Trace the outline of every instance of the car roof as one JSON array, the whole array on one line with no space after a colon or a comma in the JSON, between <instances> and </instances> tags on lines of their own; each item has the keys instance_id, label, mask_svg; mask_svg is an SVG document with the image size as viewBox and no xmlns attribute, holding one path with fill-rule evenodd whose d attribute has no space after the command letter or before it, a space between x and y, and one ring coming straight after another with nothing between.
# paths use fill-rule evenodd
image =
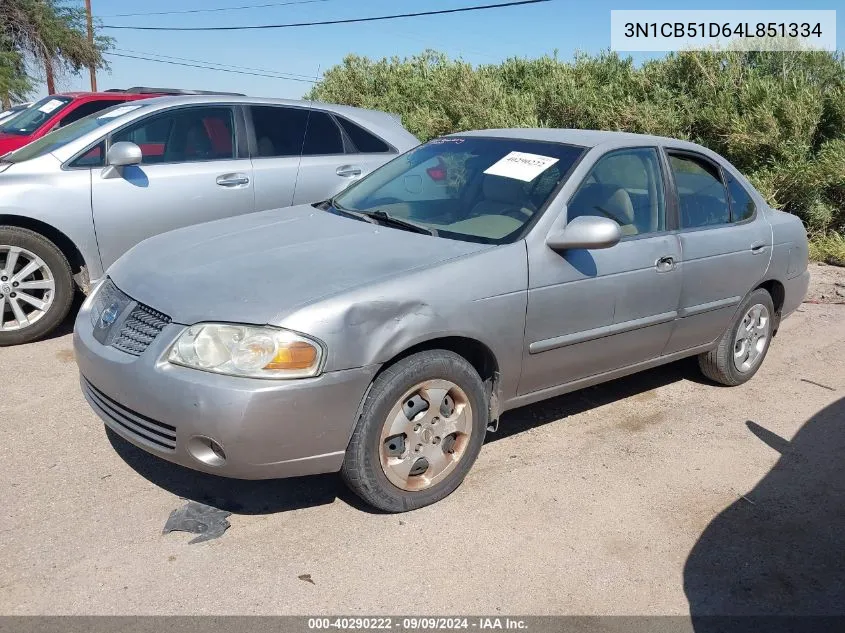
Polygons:
<instances>
[{"instance_id":1,"label":"car roof","mask_svg":"<svg viewBox=\"0 0 845 633\"><path fill-rule=\"evenodd\" d=\"M471 136L505 138L543 141L574 145L591 148L600 146L605 149L617 147L667 145L713 154L710 150L692 142L666 137L614 131L550 128L512 128L508 129L498 129L478 130L456 133L449 136Z\"/></svg>"}]
</instances>

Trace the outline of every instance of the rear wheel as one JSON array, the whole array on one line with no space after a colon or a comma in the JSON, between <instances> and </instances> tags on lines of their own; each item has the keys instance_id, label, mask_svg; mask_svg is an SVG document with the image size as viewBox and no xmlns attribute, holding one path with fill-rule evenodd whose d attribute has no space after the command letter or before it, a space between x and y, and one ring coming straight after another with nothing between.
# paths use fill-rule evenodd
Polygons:
<instances>
[{"instance_id":1,"label":"rear wheel","mask_svg":"<svg viewBox=\"0 0 845 633\"><path fill-rule=\"evenodd\" d=\"M472 366L462 357L450 351L434 350L415 354L400 361L377 377L368 395L348 448L341 473L348 486L371 505L388 512L402 512L431 504L447 496L459 486L479 454L487 427L487 399L481 378Z\"/></svg>"},{"instance_id":2,"label":"rear wheel","mask_svg":"<svg viewBox=\"0 0 845 633\"><path fill-rule=\"evenodd\" d=\"M773 334L773 318L775 313L772 298L765 289L757 289L748 296L739 309L732 325L723 335L716 348L699 356L699 365L704 375L716 382L729 386L735 386L746 382L758 371L768 351Z\"/></svg>"},{"instance_id":3,"label":"rear wheel","mask_svg":"<svg viewBox=\"0 0 845 633\"><path fill-rule=\"evenodd\" d=\"M70 309L73 297L73 283L70 266L65 256L52 242L35 232L17 227L0 226L0 346L16 345L39 339L51 331L63 321Z\"/></svg>"}]
</instances>

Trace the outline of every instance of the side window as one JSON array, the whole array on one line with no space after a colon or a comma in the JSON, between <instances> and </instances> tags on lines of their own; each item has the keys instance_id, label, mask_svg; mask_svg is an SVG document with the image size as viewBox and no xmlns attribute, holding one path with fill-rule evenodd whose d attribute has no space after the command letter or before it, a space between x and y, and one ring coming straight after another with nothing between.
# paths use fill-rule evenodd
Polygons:
<instances>
[{"instance_id":1,"label":"side window","mask_svg":"<svg viewBox=\"0 0 845 633\"><path fill-rule=\"evenodd\" d=\"M755 214L755 205L750 195L744 187L731 175L727 173L727 182L732 214L731 218L733 222L739 222L750 219Z\"/></svg>"},{"instance_id":2,"label":"side window","mask_svg":"<svg viewBox=\"0 0 845 633\"><path fill-rule=\"evenodd\" d=\"M637 148L613 151L598 160L568 204L568 220L583 216L609 217L619 224L624 235L646 234L665 230L665 198L659 158L656 148Z\"/></svg>"},{"instance_id":3,"label":"side window","mask_svg":"<svg viewBox=\"0 0 845 633\"><path fill-rule=\"evenodd\" d=\"M250 106L257 145L257 156L262 158L275 157L299 156L302 150L308 115L308 110L304 109L269 106Z\"/></svg>"},{"instance_id":4,"label":"side window","mask_svg":"<svg viewBox=\"0 0 845 633\"><path fill-rule=\"evenodd\" d=\"M303 155L320 155L343 154L344 150L343 142L340 130L332 118L327 113L317 110L312 110L310 114L303 151Z\"/></svg>"},{"instance_id":5,"label":"side window","mask_svg":"<svg viewBox=\"0 0 845 633\"><path fill-rule=\"evenodd\" d=\"M172 111L145 119L114 134L111 139L112 143L127 141L135 143L141 148L143 155L142 164L193 162L231 159L235 157L235 148L233 110L227 107L198 107Z\"/></svg>"},{"instance_id":6,"label":"side window","mask_svg":"<svg viewBox=\"0 0 845 633\"><path fill-rule=\"evenodd\" d=\"M730 222L730 212L727 201L725 187L722 181L718 168L708 161L683 154L669 154L669 160L678 193L681 229L695 228L725 224Z\"/></svg>"},{"instance_id":7,"label":"side window","mask_svg":"<svg viewBox=\"0 0 845 633\"><path fill-rule=\"evenodd\" d=\"M92 168L104 166L105 142L101 142L71 163L68 167L75 168Z\"/></svg>"},{"instance_id":8,"label":"side window","mask_svg":"<svg viewBox=\"0 0 845 633\"><path fill-rule=\"evenodd\" d=\"M101 100L99 101L93 101L85 103L76 108L60 120L59 127L63 127L80 119L115 105L118 101L108 100Z\"/></svg>"},{"instance_id":9,"label":"side window","mask_svg":"<svg viewBox=\"0 0 845 633\"><path fill-rule=\"evenodd\" d=\"M352 142L359 153L383 153L391 151L389 146L383 141L364 129L353 123L341 117L335 118L349 137Z\"/></svg>"}]
</instances>

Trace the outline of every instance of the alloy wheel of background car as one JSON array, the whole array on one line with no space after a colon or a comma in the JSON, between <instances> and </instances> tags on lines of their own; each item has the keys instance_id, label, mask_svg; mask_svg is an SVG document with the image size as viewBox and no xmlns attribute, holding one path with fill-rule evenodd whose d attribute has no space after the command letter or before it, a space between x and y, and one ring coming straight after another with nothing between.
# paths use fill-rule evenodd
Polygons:
<instances>
[{"instance_id":1,"label":"alloy wheel of background car","mask_svg":"<svg viewBox=\"0 0 845 633\"><path fill-rule=\"evenodd\" d=\"M703 374L714 381L727 386L734 386L744 383L756 374L762 364L771 343L773 332L772 328L775 311L771 295L764 289L757 289L746 298L738 309L733 321L719 340L715 349L698 356L699 366Z\"/></svg>"},{"instance_id":2,"label":"alloy wheel of background car","mask_svg":"<svg viewBox=\"0 0 845 633\"><path fill-rule=\"evenodd\" d=\"M390 366L377 376L367 395L345 456L341 474L349 487L373 507L390 512L403 512L428 505L446 497L458 487L477 458L484 440L489 415L487 394L480 376L468 361L456 353L445 350L428 350L411 355Z\"/></svg>"},{"instance_id":3,"label":"alloy wheel of background car","mask_svg":"<svg viewBox=\"0 0 845 633\"><path fill-rule=\"evenodd\" d=\"M464 391L452 382L445 380L429 380L412 387L398 400L388 415L382 431L380 449L380 459L383 471L391 483L403 490L421 490L440 482L454 470L465 452L472 433L472 408Z\"/></svg>"},{"instance_id":4,"label":"alloy wheel of background car","mask_svg":"<svg viewBox=\"0 0 845 633\"><path fill-rule=\"evenodd\" d=\"M743 318L735 336L734 347L734 364L738 371L746 373L754 369L762 358L762 353L768 342L770 327L770 314L765 305L755 304L748 310Z\"/></svg>"},{"instance_id":5,"label":"alloy wheel of background car","mask_svg":"<svg viewBox=\"0 0 845 633\"><path fill-rule=\"evenodd\" d=\"M24 343L39 338L53 329L63 320L69 311L73 296L73 285L69 263L57 247L37 233L16 227L0 227L0 346Z\"/></svg>"}]
</instances>

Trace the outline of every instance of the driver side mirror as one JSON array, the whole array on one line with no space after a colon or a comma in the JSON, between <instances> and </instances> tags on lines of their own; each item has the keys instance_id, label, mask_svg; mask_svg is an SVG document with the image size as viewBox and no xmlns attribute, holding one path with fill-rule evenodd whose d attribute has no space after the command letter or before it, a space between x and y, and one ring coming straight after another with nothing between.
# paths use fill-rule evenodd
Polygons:
<instances>
[{"instance_id":1,"label":"driver side mirror","mask_svg":"<svg viewBox=\"0 0 845 633\"><path fill-rule=\"evenodd\" d=\"M568 222L566 226L559 230L555 231L548 236L546 243L550 248L556 251L561 251L573 249L602 249L611 247L617 244L622 238L622 232L617 222L608 218L593 216L579 216Z\"/></svg>"},{"instance_id":2,"label":"driver side mirror","mask_svg":"<svg viewBox=\"0 0 845 633\"><path fill-rule=\"evenodd\" d=\"M143 157L141 148L133 142L118 142L111 146L106 155L106 166L120 167L140 164Z\"/></svg>"}]
</instances>

